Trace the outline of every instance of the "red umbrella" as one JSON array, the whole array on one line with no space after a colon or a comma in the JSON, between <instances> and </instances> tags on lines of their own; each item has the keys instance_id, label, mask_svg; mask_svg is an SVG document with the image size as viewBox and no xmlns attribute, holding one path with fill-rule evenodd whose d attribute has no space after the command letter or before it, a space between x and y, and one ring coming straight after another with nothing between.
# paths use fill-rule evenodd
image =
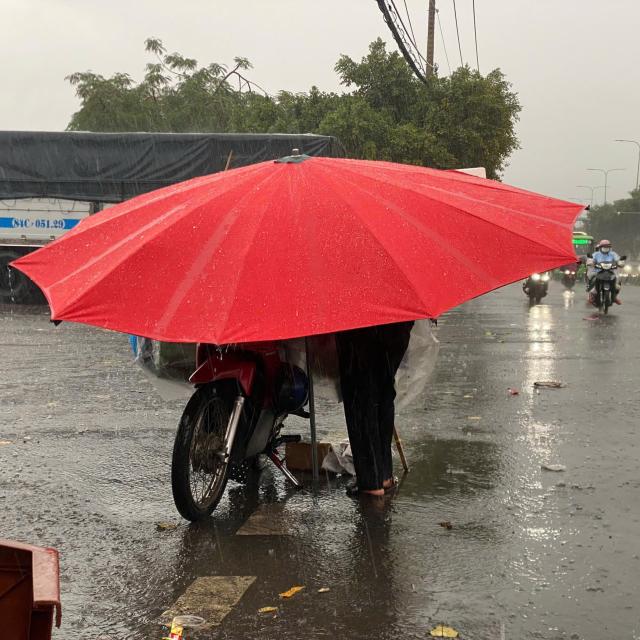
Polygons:
<instances>
[{"instance_id":1,"label":"red umbrella","mask_svg":"<svg viewBox=\"0 0 640 640\"><path fill-rule=\"evenodd\" d=\"M58 240L13 263L39 285L49 301L53 320L75 321L164 341L228 343L289 338L440 315L458 304L537 271L545 271L575 260L572 244L572 224L583 207L463 173L381 162L297 156L194 179L140 196L91 217Z\"/></svg>"}]
</instances>

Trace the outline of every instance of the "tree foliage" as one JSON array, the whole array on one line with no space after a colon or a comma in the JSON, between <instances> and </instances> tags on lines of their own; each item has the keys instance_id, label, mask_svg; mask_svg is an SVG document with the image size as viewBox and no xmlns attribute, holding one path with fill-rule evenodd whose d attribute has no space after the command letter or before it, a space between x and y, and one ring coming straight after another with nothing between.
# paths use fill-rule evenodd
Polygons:
<instances>
[{"instance_id":1,"label":"tree foliage","mask_svg":"<svg viewBox=\"0 0 640 640\"><path fill-rule=\"evenodd\" d=\"M596 240L604 238L611 240L617 253L626 254L631 258L636 259L640 256L640 189L630 191L630 197L618 200L612 203L591 208L588 215L587 228L589 232Z\"/></svg>"},{"instance_id":2,"label":"tree foliage","mask_svg":"<svg viewBox=\"0 0 640 640\"><path fill-rule=\"evenodd\" d=\"M177 53L168 53L160 39L147 39L146 50L155 59L147 64L144 78L136 83L127 73L117 73L109 78L88 71L71 74L68 78L81 102L80 110L71 117L68 130L182 132L248 132L319 133L338 136L351 157L387 160L445 168L468 166L485 166L490 176L499 177L509 156L518 146L514 128L520 109L517 96L499 69L483 76L467 67L460 68L448 77L431 77L426 85L415 78L402 56L395 52L389 52L381 38L371 43L368 54L358 62L343 54L334 67L346 91L340 94L322 91L314 86L306 93L279 92L274 97L246 77L252 66L246 58L236 58L231 66L215 63L200 67L197 61Z\"/></svg>"}]
</instances>

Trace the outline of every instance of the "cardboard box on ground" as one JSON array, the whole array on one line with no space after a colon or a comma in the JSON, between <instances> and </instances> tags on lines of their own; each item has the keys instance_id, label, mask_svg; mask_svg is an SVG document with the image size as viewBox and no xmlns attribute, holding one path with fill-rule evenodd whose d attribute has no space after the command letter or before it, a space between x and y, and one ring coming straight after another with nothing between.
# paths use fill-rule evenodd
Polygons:
<instances>
[{"instance_id":1,"label":"cardboard box on ground","mask_svg":"<svg viewBox=\"0 0 640 640\"><path fill-rule=\"evenodd\" d=\"M312 471L312 448L310 443L302 442L296 443L286 443L286 457L285 457L287 468L298 471ZM331 450L331 443L319 442L316 447L318 459L318 463L320 467Z\"/></svg>"}]
</instances>

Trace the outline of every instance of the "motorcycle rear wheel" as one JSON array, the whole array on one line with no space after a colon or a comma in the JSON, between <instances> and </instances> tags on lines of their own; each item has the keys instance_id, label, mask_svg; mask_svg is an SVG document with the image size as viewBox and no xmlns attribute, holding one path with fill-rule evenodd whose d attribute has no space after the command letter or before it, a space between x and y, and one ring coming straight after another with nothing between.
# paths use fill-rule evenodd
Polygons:
<instances>
[{"instance_id":1,"label":"motorcycle rear wheel","mask_svg":"<svg viewBox=\"0 0 640 640\"><path fill-rule=\"evenodd\" d=\"M229 468L228 462L223 459L221 453L237 393L235 387L227 382L217 382L198 388L188 402L181 419L174 444L171 475L174 501L179 513L187 520L196 521L209 517L215 509L223 495L227 484Z\"/></svg>"}]
</instances>

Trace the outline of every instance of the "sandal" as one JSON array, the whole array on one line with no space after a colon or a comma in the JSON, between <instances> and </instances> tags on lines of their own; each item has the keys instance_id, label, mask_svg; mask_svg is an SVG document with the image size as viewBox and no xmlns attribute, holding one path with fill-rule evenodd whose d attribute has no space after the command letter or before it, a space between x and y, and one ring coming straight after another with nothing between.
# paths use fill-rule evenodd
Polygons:
<instances>
[{"instance_id":1,"label":"sandal","mask_svg":"<svg viewBox=\"0 0 640 640\"><path fill-rule=\"evenodd\" d=\"M399 483L398 477L396 476L392 476L391 480L391 484L385 487L383 487L384 489L385 494L391 493L396 491L398 487Z\"/></svg>"}]
</instances>

